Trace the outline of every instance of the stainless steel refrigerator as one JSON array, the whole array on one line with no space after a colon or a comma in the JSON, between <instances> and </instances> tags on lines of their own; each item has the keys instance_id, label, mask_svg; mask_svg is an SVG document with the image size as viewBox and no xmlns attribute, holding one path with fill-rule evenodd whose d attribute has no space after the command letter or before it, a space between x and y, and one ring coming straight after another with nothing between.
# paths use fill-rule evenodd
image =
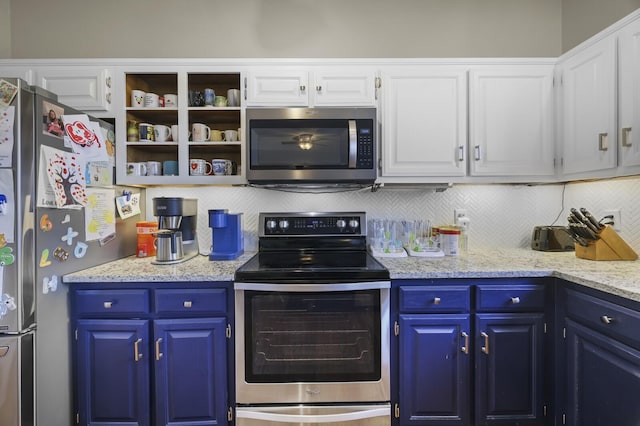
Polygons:
<instances>
[{"instance_id":1,"label":"stainless steel refrigerator","mask_svg":"<svg viewBox=\"0 0 640 426\"><path fill-rule=\"evenodd\" d=\"M83 116L80 112L57 102L55 95L17 79L0 78L0 426L57 425L76 424L72 411L72 363L66 287L62 282L62 275L134 254L136 243L135 222L141 218L120 219L115 208L115 200L125 188L114 186L114 162L109 159L113 154L115 138L112 124L85 116L89 122L69 128L61 118ZM101 195L100 206L85 204L89 194ZM88 154L81 150L93 143L98 151ZM88 219L90 214L101 214L106 217ZM63 159L53 166L54 158ZM99 131L103 138L95 138Z\"/></svg>"}]
</instances>

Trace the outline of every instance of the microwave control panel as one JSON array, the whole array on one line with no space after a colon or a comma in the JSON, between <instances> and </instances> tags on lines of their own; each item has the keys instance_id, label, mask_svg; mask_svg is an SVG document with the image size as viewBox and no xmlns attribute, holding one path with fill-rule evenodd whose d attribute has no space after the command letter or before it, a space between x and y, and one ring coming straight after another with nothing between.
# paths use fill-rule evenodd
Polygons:
<instances>
[{"instance_id":1,"label":"microwave control panel","mask_svg":"<svg viewBox=\"0 0 640 426\"><path fill-rule=\"evenodd\" d=\"M365 169L370 169L374 167L374 144L373 131L371 127L358 127L357 144L357 159L356 168Z\"/></svg>"}]
</instances>

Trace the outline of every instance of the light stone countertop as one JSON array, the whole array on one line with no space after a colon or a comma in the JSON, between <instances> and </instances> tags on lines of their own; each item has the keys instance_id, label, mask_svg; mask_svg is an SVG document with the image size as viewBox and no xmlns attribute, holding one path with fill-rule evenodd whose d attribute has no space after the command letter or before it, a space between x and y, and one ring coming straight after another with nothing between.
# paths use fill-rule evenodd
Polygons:
<instances>
[{"instance_id":1,"label":"light stone countertop","mask_svg":"<svg viewBox=\"0 0 640 426\"><path fill-rule=\"evenodd\" d=\"M415 257L399 258L383 258L377 259L389 269L392 279L476 278L541 277L553 276L624 297L640 302L640 261L594 261L576 258L574 252L541 252L525 249L501 249L497 250L473 250L462 256L431 259ZM63 283L150 282L227 281L233 281L235 270L250 258L255 253L245 253L237 259L230 261L210 261L207 256L199 256L184 262L171 265L154 265L151 258L128 257L64 276Z\"/></svg>"}]
</instances>

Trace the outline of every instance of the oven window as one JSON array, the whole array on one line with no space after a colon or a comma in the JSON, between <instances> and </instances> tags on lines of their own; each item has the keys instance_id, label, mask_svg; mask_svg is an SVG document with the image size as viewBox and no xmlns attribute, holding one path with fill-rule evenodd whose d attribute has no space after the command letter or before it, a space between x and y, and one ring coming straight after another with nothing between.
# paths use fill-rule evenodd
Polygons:
<instances>
[{"instance_id":1,"label":"oven window","mask_svg":"<svg viewBox=\"0 0 640 426\"><path fill-rule=\"evenodd\" d=\"M262 383L356 381L378 381L381 376L380 357L381 345L380 290L360 290L340 292L271 292L245 291L245 380L250 383Z\"/></svg>"},{"instance_id":2,"label":"oven window","mask_svg":"<svg viewBox=\"0 0 640 426\"><path fill-rule=\"evenodd\" d=\"M251 120L250 127L250 161L252 169L284 169L348 168L349 156L349 143L348 120Z\"/></svg>"}]
</instances>

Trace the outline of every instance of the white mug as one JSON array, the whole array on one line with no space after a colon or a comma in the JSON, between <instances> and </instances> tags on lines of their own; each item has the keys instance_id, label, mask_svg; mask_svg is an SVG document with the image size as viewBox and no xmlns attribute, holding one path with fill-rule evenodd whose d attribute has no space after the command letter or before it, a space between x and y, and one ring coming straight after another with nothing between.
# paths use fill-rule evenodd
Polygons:
<instances>
[{"instance_id":1,"label":"white mug","mask_svg":"<svg viewBox=\"0 0 640 426\"><path fill-rule=\"evenodd\" d=\"M226 175L230 174L231 170L231 161L224 159L212 159L211 163L212 167L213 174L217 176L220 175Z\"/></svg>"},{"instance_id":2,"label":"white mug","mask_svg":"<svg viewBox=\"0 0 640 426\"><path fill-rule=\"evenodd\" d=\"M144 98L146 93L144 91L140 90L132 90L131 93L131 107L136 108L140 108L144 106Z\"/></svg>"},{"instance_id":3,"label":"white mug","mask_svg":"<svg viewBox=\"0 0 640 426\"><path fill-rule=\"evenodd\" d=\"M212 164L207 162L203 159L190 159L190 175L195 176L201 176L210 175L212 171Z\"/></svg>"},{"instance_id":4,"label":"white mug","mask_svg":"<svg viewBox=\"0 0 640 426\"><path fill-rule=\"evenodd\" d=\"M147 170L147 175L150 176L157 176L162 174L162 163L158 161L148 161L146 162Z\"/></svg>"},{"instance_id":5,"label":"white mug","mask_svg":"<svg viewBox=\"0 0 640 426\"><path fill-rule=\"evenodd\" d=\"M178 141L179 137L179 129L178 125L172 125L171 128L171 136L173 141L176 142Z\"/></svg>"},{"instance_id":6,"label":"white mug","mask_svg":"<svg viewBox=\"0 0 640 426\"><path fill-rule=\"evenodd\" d=\"M168 141L170 136L171 136L171 129L169 126L163 125L155 125L154 127L155 141L158 142L163 142Z\"/></svg>"},{"instance_id":7,"label":"white mug","mask_svg":"<svg viewBox=\"0 0 640 426\"><path fill-rule=\"evenodd\" d=\"M165 107L169 108L173 108L177 107L178 103L178 99L176 94L165 94L164 97Z\"/></svg>"},{"instance_id":8,"label":"white mug","mask_svg":"<svg viewBox=\"0 0 640 426\"><path fill-rule=\"evenodd\" d=\"M238 89L229 89L227 92L227 98L228 106L230 106L235 107L240 106L240 90Z\"/></svg>"},{"instance_id":9,"label":"white mug","mask_svg":"<svg viewBox=\"0 0 640 426\"><path fill-rule=\"evenodd\" d=\"M147 164L143 162L131 162L127 163L127 170L126 168L127 175L132 176L146 176L147 174Z\"/></svg>"},{"instance_id":10,"label":"white mug","mask_svg":"<svg viewBox=\"0 0 640 426\"><path fill-rule=\"evenodd\" d=\"M192 126L192 141L199 142L208 141L210 137L210 128L204 124L200 123L194 123Z\"/></svg>"},{"instance_id":11,"label":"white mug","mask_svg":"<svg viewBox=\"0 0 640 426\"><path fill-rule=\"evenodd\" d=\"M237 141L238 139L238 132L235 130L225 130L224 133L224 140L227 141Z\"/></svg>"},{"instance_id":12,"label":"white mug","mask_svg":"<svg viewBox=\"0 0 640 426\"><path fill-rule=\"evenodd\" d=\"M144 96L144 107L158 107L159 105L159 97L157 94L153 93L146 93Z\"/></svg>"}]
</instances>

